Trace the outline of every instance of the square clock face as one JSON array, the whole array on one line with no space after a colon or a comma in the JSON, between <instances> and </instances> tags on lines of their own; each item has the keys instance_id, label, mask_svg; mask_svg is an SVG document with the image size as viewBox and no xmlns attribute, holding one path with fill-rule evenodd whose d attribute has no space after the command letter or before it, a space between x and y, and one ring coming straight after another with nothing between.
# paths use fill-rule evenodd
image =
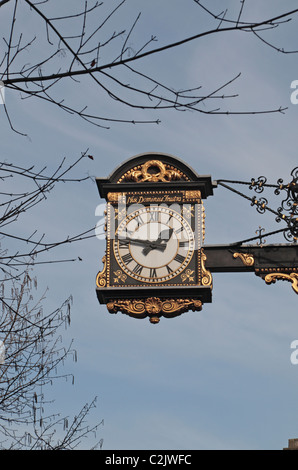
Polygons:
<instances>
[{"instance_id":1,"label":"square clock face","mask_svg":"<svg viewBox=\"0 0 298 470\"><path fill-rule=\"evenodd\" d=\"M107 212L107 285L116 287L131 287L139 285L145 286L180 285L200 285L201 271L201 251L203 218L201 201L188 201L184 193L167 194L163 192L155 192L154 194L134 193L132 197L127 192L123 203L108 203Z\"/></svg>"}]
</instances>

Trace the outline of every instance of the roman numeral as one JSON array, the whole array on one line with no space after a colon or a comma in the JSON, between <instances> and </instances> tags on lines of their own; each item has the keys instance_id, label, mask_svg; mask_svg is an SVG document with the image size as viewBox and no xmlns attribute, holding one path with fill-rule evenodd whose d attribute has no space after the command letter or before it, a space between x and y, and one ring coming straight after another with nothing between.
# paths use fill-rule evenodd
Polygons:
<instances>
[{"instance_id":1,"label":"roman numeral","mask_svg":"<svg viewBox=\"0 0 298 470\"><path fill-rule=\"evenodd\" d=\"M182 263L184 261L185 257L181 255L178 253L177 253L174 259L176 261L180 263Z\"/></svg>"},{"instance_id":2,"label":"roman numeral","mask_svg":"<svg viewBox=\"0 0 298 470\"><path fill-rule=\"evenodd\" d=\"M142 275L141 274L143 267L144 266L140 265L137 263L133 270L134 273L138 275Z\"/></svg>"},{"instance_id":3,"label":"roman numeral","mask_svg":"<svg viewBox=\"0 0 298 470\"><path fill-rule=\"evenodd\" d=\"M189 245L189 241L188 240L186 241L179 241L179 246L182 247L187 247Z\"/></svg>"},{"instance_id":4,"label":"roman numeral","mask_svg":"<svg viewBox=\"0 0 298 470\"><path fill-rule=\"evenodd\" d=\"M128 248L129 244L129 241L124 239L118 239L119 243L119 248Z\"/></svg>"},{"instance_id":5,"label":"roman numeral","mask_svg":"<svg viewBox=\"0 0 298 470\"><path fill-rule=\"evenodd\" d=\"M159 214L161 214L157 211L154 211L150 212L150 220L148 221L153 222L158 222L159 218Z\"/></svg>"},{"instance_id":6,"label":"roman numeral","mask_svg":"<svg viewBox=\"0 0 298 470\"><path fill-rule=\"evenodd\" d=\"M174 271L169 267L171 266L166 265L167 270L169 274L172 272Z\"/></svg>"},{"instance_id":7,"label":"roman numeral","mask_svg":"<svg viewBox=\"0 0 298 470\"><path fill-rule=\"evenodd\" d=\"M175 230L176 235L177 234L183 231L184 229L183 225L182 227L181 225L179 228Z\"/></svg>"},{"instance_id":8,"label":"roman numeral","mask_svg":"<svg viewBox=\"0 0 298 470\"><path fill-rule=\"evenodd\" d=\"M157 277L157 275L156 268L150 268L150 277Z\"/></svg>"},{"instance_id":9,"label":"roman numeral","mask_svg":"<svg viewBox=\"0 0 298 470\"><path fill-rule=\"evenodd\" d=\"M122 258L122 259L125 264L129 264L132 260L133 262L133 259L130 253L125 254Z\"/></svg>"}]
</instances>

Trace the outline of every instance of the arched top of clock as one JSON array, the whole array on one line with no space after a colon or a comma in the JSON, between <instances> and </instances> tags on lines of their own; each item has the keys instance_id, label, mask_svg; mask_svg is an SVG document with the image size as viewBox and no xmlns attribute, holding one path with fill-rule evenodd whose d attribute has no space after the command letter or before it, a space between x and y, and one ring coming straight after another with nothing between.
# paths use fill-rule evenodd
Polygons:
<instances>
[{"instance_id":1,"label":"arched top of clock","mask_svg":"<svg viewBox=\"0 0 298 470\"><path fill-rule=\"evenodd\" d=\"M151 152L153 153L145 153L137 155L125 161L113 171L109 178L111 182L122 183L133 181L138 182L152 181L153 182L164 182L176 180L191 181L196 181L199 176L191 167L178 158L168 154Z\"/></svg>"},{"instance_id":2,"label":"arched top of clock","mask_svg":"<svg viewBox=\"0 0 298 470\"><path fill-rule=\"evenodd\" d=\"M187 164L178 158L172 155L163 153L152 152L150 153L143 153L135 156L125 161L114 170L108 178L96 178L98 189L101 197L106 197L107 192L119 191L119 184L123 185L124 191L136 191L140 184L145 189L159 189L162 184L163 190L174 185L176 189L197 189L201 190L202 198L205 198L213 193L213 186L210 175L199 175Z\"/></svg>"}]
</instances>

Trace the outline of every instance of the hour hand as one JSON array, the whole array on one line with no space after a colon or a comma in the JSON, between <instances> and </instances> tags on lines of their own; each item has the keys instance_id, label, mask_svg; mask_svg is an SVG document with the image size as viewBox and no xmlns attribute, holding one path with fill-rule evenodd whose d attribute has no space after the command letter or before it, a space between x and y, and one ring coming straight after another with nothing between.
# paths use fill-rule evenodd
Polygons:
<instances>
[{"instance_id":1,"label":"hour hand","mask_svg":"<svg viewBox=\"0 0 298 470\"><path fill-rule=\"evenodd\" d=\"M166 248L166 243L157 243L156 241L154 242L150 242L150 244L143 249L142 252L145 256L146 255L151 251L154 249L156 249L160 251L164 251Z\"/></svg>"},{"instance_id":2,"label":"hour hand","mask_svg":"<svg viewBox=\"0 0 298 470\"><path fill-rule=\"evenodd\" d=\"M146 256L151 250L156 249L162 251L166 250L167 243L170 239L172 235L173 231L172 227L171 229L166 229L160 232L160 233L157 240L150 243L149 246L145 247L142 252ZM167 234L167 239L166 237Z\"/></svg>"},{"instance_id":3,"label":"hour hand","mask_svg":"<svg viewBox=\"0 0 298 470\"><path fill-rule=\"evenodd\" d=\"M154 241L147 240L135 238L132 238L126 237L125 240L126 241L133 244L144 246L144 249L149 249L149 251L154 248L158 249L162 251L166 248L162 245L158 243L156 247L155 245L157 243Z\"/></svg>"}]
</instances>

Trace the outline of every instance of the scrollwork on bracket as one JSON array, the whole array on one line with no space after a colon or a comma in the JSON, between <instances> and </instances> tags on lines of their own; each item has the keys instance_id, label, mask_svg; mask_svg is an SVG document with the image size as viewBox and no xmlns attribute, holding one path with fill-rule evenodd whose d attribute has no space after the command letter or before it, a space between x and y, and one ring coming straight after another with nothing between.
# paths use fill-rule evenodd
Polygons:
<instances>
[{"instance_id":1,"label":"scrollwork on bracket","mask_svg":"<svg viewBox=\"0 0 298 470\"><path fill-rule=\"evenodd\" d=\"M246 253L234 253L233 256L233 258L237 258L239 257L245 266L253 266L254 264L254 259L253 255Z\"/></svg>"},{"instance_id":2,"label":"scrollwork on bracket","mask_svg":"<svg viewBox=\"0 0 298 470\"><path fill-rule=\"evenodd\" d=\"M298 273L294 272L292 272L288 274L281 272L271 272L273 273L266 274L264 278L265 281L268 285L276 282L276 280L284 280L289 281L292 283L292 287L295 293L298 294Z\"/></svg>"},{"instance_id":3,"label":"scrollwork on bracket","mask_svg":"<svg viewBox=\"0 0 298 470\"><path fill-rule=\"evenodd\" d=\"M202 310L202 302L197 299L161 299L157 297L150 297L146 299L124 299L112 300L107 303L107 308L110 313L116 313L120 311L135 318L144 318L148 316L151 323L155 324L159 322L162 315L166 317L174 317L189 310L198 311Z\"/></svg>"}]
</instances>

